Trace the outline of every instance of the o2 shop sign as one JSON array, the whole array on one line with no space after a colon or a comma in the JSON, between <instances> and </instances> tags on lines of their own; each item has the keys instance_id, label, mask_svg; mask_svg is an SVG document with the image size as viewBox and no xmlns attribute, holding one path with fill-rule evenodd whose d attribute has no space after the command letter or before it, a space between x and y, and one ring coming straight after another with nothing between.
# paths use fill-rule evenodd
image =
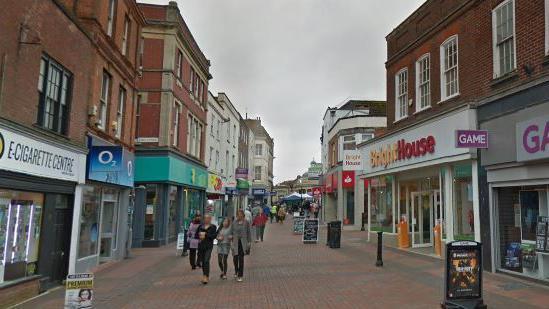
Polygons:
<instances>
[{"instance_id":1,"label":"o2 shop sign","mask_svg":"<svg viewBox=\"0 0 549 309\"><path fill-rule=\"evenodd\" d=\"M435 150L436 141L434 136L429 135L429 136L421 138L411 142L404 139L399 140L395 143L382 146L380 149L375 149L370 151L370 165L373 169L380 166L385 168L394 163L405 160L422 157L428 154L433 154Z\"/></svg>"},{"instance_id":2,"label":"o2 shop sign","mask_svg":"<svg viewBox=\"0 0 549 309\"><path fill-rule=\"evenodd\" d=\"M516 140L517 162L549 158L549 115L548 115L521 122L516 124Z\"/></svg>"},{"instance_id":3,"label":"o2 shop sign","mask_svg":"<svg viewBox=\"0 0 549 309\"><path fill-rule=\"evenodd\" d=\"M88 177L93 180L129 186L133 186L133 156L127 152L125 155L123 147L117 146L94 146L90 148L89 159L89 173Z\"/></svg>"}]
</instances>

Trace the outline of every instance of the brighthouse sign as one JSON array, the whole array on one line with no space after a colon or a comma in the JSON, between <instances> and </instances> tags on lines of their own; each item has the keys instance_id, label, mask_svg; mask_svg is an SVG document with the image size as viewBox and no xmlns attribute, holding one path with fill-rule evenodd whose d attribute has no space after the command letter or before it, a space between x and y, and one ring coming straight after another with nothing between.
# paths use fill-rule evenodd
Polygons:
<instances>
[{"instance_id":1,"label":"brighthouse sign","mask_svg":"<svg viewBox=\"0 0 549 309\"><path fill-rule=\"evenodd\" d=\"M51 142L47 143L22 135L6 129L0 128L0 169L22 173L36 176L70 181L82 183L85 178L85 155L77 152L58 147L53 146Z\"/></svg>"},{"instance_id":2,"label":"brighthouse sign","mask_svg":"<svg viewBox=\"0 0 549 309\"><path fill-rule=\"evenodd\" d=\"M345 150L343 153L343 170L346 171L358 171L363 169L362 158L361 152L356 150Z\"/></svg>"},{"instance_id":3,"label":"brighthouse sign","mask_svg":"<svg viewBox=\"0 0 549 309\"><path fill-rule=\"evenodd\" d=\"M436 141L434 136L429 135L429 136L421 138L417 140L409 142L404 139L399 140L395 143L382 146L379 150L374 149L370 151L370 165L373 169L380 166L385 168L394 163L400 161L425 156L428 154L433 154L435 150Z\"/></svg>"}]
</instances>

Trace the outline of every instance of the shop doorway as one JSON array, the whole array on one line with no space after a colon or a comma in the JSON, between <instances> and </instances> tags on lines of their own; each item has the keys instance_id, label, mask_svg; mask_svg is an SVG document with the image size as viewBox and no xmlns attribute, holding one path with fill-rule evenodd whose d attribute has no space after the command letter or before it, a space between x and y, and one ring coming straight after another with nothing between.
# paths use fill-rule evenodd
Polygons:
<instances>
[{"instance_id":1,"label":"shop doorway","mask_svg":"<svg viewBox=\"0 0 549 309\"><path fill-rule=\"evenodd\" d=\"M411 212L412 216L411 220L412 234L412 247L416 248L433 246L434 232L434 228L437 223L442 221L443 210L440 201L440 190L432 190L430 191L411 192Z\"/></svg>"},{"instance_id":2,"label":"shop doorway","mask_svg":"<svg viewBox=\"0 0 549 309\"><path fill-rule=\"evenodd\" d=\"M117 244L117 235L119 194L117 190L111 189L104 189L103 194L102 203L101 226L100 260L101 263L112 259L113 250L116 250Z\"/></svg>"},{"instance_id":3,"label":"shop doorway","mask_svg":"<svg viewBox=\"0 0 549 309\"><path fill-rule=\"evenodd\" d=\"M346 204L346 217L348 220L348 224L353 225L355 221L355 216L354 211L355 213L354 206L354 192L352 191L348 191L347 194L346 199L347 197Z\"/></svg>"}]
</instances>

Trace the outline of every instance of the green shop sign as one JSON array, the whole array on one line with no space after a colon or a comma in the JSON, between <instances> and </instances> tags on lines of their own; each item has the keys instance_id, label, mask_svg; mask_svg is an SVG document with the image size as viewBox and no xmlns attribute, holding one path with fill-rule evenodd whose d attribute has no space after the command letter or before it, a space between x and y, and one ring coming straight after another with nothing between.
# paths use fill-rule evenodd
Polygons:
<instances>
[{"instance_id":1,"label":"green shop sign","mask_svg":"<svg viewBox=\"0 0 549 309\"><path fill-rule=\"evenodd\" d=\"M170 182L202 188L207 188L208 182L208 173L206 169L196 164L182 160L178 158L167 156L137 156L135 160L135 182Z\"/></svg>"}]
</instances>

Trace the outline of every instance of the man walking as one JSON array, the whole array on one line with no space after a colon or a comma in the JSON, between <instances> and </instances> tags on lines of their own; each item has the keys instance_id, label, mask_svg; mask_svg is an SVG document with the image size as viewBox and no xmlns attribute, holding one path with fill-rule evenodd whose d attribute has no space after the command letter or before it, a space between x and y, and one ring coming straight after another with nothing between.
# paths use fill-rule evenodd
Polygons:
<instances>
[{"instance_id":1,"label":"man walking","mask_svg":"<svg viewBox=\"0 0 549 309\"><path fill-rule=\"evenodd\" d=\"M277 215L277 206L275 205L273 205L270 210L270 223L273 223L273 217L274 219Z\"/></svg>"}]
</instances>

